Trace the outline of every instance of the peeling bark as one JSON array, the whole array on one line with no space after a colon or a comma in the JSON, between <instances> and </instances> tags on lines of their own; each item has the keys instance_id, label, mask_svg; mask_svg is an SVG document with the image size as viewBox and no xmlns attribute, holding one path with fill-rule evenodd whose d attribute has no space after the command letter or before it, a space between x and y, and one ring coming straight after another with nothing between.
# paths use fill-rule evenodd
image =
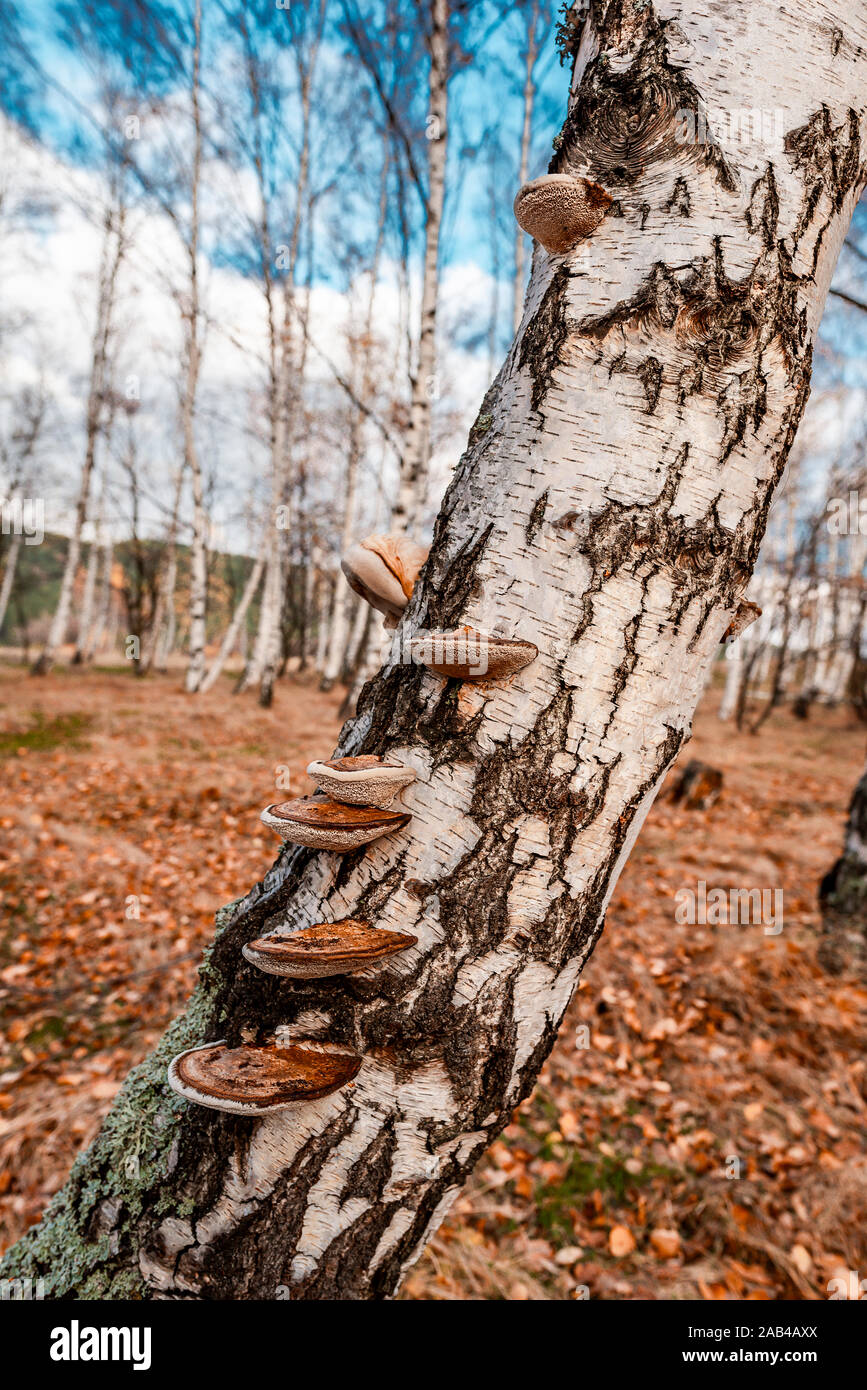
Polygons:
<instances>
[{"instance_id":1,"label":"peeling bark","mask_svg":"<svg viewBox=\"0 0 867 1390\"><path fill-rule=\"evenodd\" d=\"M689 43L691 5L614 0L592 4L584 28L567 31L577 51L572 106L555 159L558 170L596 179L615 203L592 237L564 258L536 251L521 331L484 403L439 514L431 554L396 636L461 623L537 643L539 659L507 682L463 685L390 660L366 688L338 751L392 754L415 769L410 824L396 836L344 857L285 850L259 886L218 917L218 932L190 1008L127 1083L101 1134L43 1220L7 1257L7 1273L45 1278L53 1295L272 1299L281 1284L298 1300L391 1297L480 1155L532 1087L603 924L607 902L664 775L684 741L712 659L753 569L770 505L807 398L813 338L838 250L865 179L862 151L867 7L801 3L761 15L763 47L750 40L749 15L731 0L715 4L716 52ZM351 1044L365 1059L354 1084L320 1101L254 1122L185 1104L166 1088L165 1063L182 1047L212 1039L266 1038L278 1030ZM294 982L264 975L242 962L241 946L255 935L350 916L418 935L419 945L360 975ZM783 111L786 140L684 150L669 128L684 101Z\"/></svg>"}]
</instances>

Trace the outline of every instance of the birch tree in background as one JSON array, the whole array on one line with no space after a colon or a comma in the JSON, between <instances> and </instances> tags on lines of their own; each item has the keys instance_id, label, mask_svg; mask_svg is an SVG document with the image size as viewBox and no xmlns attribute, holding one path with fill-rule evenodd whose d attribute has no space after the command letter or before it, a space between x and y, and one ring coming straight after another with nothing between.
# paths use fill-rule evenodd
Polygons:
<instances>
[{"instance_id":1,"label":"birch tree in background","mask_svg":"<svg viewBox=\"0 0 867 1390\"><path fill-rule=\"evenodd\" d=\"M423 210L424 238L418 337L410 380L409 423L400 458L398 488L392 519L393 529L411 533L421 525L426 497L431 445L431 410L436 391L436 329L439 280L439 243L445 197L448 142L448 87L450 72L450 0L428 0L425 6L428 58L427 108L424 126L424 171L406 112L401 112L382 70L382 58L371 44L365 19L345 0L343 7L348 31L384 111L387 127L406 165Z\"/></svg>"},{"instance_id":2,"label":"birch tree in background","mask_svg":"<svg viewBox=\"0 0 867 1390\"><path fill-rule=\"evenodd\" d=\"M97 294L85 418L85 447L71 532L67 546L58 599L44 647L32 668L32 674L41 675L50 670L66 637L71 615L73 591L80 560L82 531L87 515L98 443L112 408L110 353L121 266L128 249L126 188L127 172L125 163L110 163L110 198L105 209L102 230L101 256L97 280Z\"/></svg>"},{"instance_id":3,"label":"birch tree in background","mask_svg":"<svg viewBox=\"0 0 867 1390\"><path fill-rule=\"evenodd\" d=\"M297 1300L388 1298L438 1225L476 1161L532 1087L603 924L609 897L665 774L685 740L710 665L755 564L770 504L807 401L814 338L838 252L866 178L867 4L836 1L818 11L806 0L758 11L729 0L699 7L676 0L592 0L586 15L569 14L560 39L575 64L570 104L553 161L555 171L601 187L612 201L590 237L561 256L536 249L521 330L484 402L439 513L431 553L396 636L462 624L536 642L540 656L510 681L460 685L393 659L368 687L339 751L394 755L418 773L407 799L413 820L396 836L339 859L309 850L284 850L261 883L218 915L218 933L190 1007L125 1085L99 1136L37 1226L6 1257L4 1274L45 1279L49 1296L273 1299L281 1285ZM268 1039L279 1028L351 1045L363 1060L353 1086L259 1121L218 1114L183 1102L166 1086L166 1062L181 1049L211 1039ZM240 950L255 935L349 916L415 934L419 943L368 975L288 982L254 971ZM696 134L703 113L771 113L761 131Z\"/></svg>"},{"instance_id":4,"label":"birch tree in background","mask_svg":"<svg viewBox=\"0 0 867 1390\"><path fill-rule=\"evenodd\" d=\"M523 186L528 180L530 169L529 165L532 139L535 92L534 73L539 46L538 32L539 12L539 0L532 0L526 19L526 38L522 128L519 161L519 186ZM526 276L525 257L525 234L516 222L514 248L515 269L513 291L513 333L518 334L523 310Z\"/></svg>"},{"instance_id":5,"label":"birch tree in background","mask_svg":"<svg viewBox=\"0 0 867 1390\"><path fill-rule=\"evenodd\" d=\"M263 57L255 48L254 36L242 13L238 15L238 25L243 41L251 120L249 151L255 175L259 208L257 231L261 278L268 322L268 379L269 447L271 467L271 512L267 532L263 591L254 650L238 685L238 691L258 685L260 704L267 707L272 701L274 679L282 657L282 626L286 589L286 571L289 525L290 467L293 410L298 390L295 353L295 295L303 219L308 204L315 72L325 24L328 0L319 0L312 22L298 9L278 12L276 21L288 27L287 42L297 73L300 132L293 207L287 240L274 235L272 200L276 172L269 160L268 122L280 119L272 104L274 91Z\"/></svg>"},{"instance_id":6,"label":"birch tree in background","mask_svg":"<svg viewBox=\"0 0 867 1390\"><path fill-rule=\"evenodd\" d=\"M175 625L175 595L177 576L177 549L181 501L185 471L183 462L176 468L173 489L173 499L166 538L161 556L156 599L152 621L148 632L144 637L139 668L143 676L155 665L158 670L164 669L169 654L173 648Z\"/></svg>"},{"instance_id":7,"label":"birch tree in background","mask_svg":"<svg viewBox=\"0 0 867 1390\"><path fill-rule=\"evenodd\" d=\"M204 499L204 480L195 433L196 400L201 366L199 253L200 249L200 206L203 145L201 100L202 10L201 0L195 0L192 18L192 49L190 61L190 110L192 133L192 149L189 178L189 221L185 249L188 261L188 284L181 298L183 325L184 384L181 401L181 422L185 466L191 478L193 502L193 528L190 552L189 641L185 688L190 694L198 690L204 676L206 656L207 554L208 519Z\"/></svg>"},{"instance_id":8,"label":"birch tree in background","mask_svg":"<svg viewBox=\"0 0 867 1390\"><path fill-rule=\"evenodd\" d=\"M76 665L84 663L91 645L92 629L96 614L97 583L104 517L104 481L100 491L100 498L88 552L84 586L78 625L78 630L72 662Z\"/></svg>"},{"instance_id":9,"label":"birch tree in background","mask_svg":"<svg viewBox=\"0 0 867 1390\"><path fill-rule=\"evenodd\" d=\"M414 533L422 522L426 498L431 448L431 411L436 392L436 330L439 281L439 242L445 196L448 122L449 41L450 0L430 0L428 111L425 130L427 149L427 178L424 199L425 244L422 275L419 334L415 370L411 385L409 429L401 458L397 500L393 516L394 530Z\"/></svg>"},{"instance_id":10,"label":"birch tree in background","mask_svg":"<svg viewBox=\"0 0 867 1390\"><path fill-rule=\"evenodd\" d=\"M4 479L9 479L4 491L3 503L14 510L16 503L23 506L24 499L33 493L34 456L44 424L47 401L43 383L36 389L25 388L18 392L11 404L11 428L9 437L0 439L0 467ZM21 547L24 540L23 528L14 528L2 557L3 569L0 584L0 629L2 629L15 582Z\"/></svg>"}]
</instances>

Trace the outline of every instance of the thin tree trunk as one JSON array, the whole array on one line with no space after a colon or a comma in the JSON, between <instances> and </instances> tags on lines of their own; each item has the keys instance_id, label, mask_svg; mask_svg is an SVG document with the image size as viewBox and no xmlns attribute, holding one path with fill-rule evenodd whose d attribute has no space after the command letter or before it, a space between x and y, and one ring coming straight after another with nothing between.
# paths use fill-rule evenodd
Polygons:
<instances>
[{"instance_id":1,"label":"thin tree trunk","mask_svg":"<svg viewBox=\"0 0 867 1390\"><path fill-rule=\"evenodd\" d=\"M73 664L84 663L89 645L94 616L99 554L99 547L95 538L89 546L88 561L85 573L85 581L78 632L73 660Z\"/></svg>"},{"instance_id":2,"label":"thin tree trunk","mask_svg":"<svg viewBox=\"0 0 867 1390\"><path fill-rule=\"evenodd\" d=\"M537 53L536 31L538 22L538 0L534 0L528 18L523 99L523 120L520 150L518 187L523 186L528 180L535 91L533 76ZM525 233L516 222L515 229L515 270L513 292L513 333L517 334L522 320L525 288Z\"/></svg>"},{"instance_id":3,"label":"thin tree trunk","mask_svg":"<svg viewBox=\"0 0 867 1390\"><path fill-rule=\"evenodd\" d=\"M98 1138L38 1227L8 1254L4 1274L45 1279L48 1295L274 1299L281 1285L297 1300L389 1298L447 1211L472 1167L533 1085L603 924L607 903L664 776L683 743L720 638L740 603L809 390L812 345L835 260L865 180L857 115L867 80L867 6L825 6L843 38L833 44L808 4L763 12L763 46L749 40L734 0L721 0L717 45L688 48L648 5L592 5L555 171L591 177L618 204L581 250L594 273L570 274L569 261L536 250L526 317L444 498L429 560L396 635L465 624L535 641L539 658L512 679L464 686L391 660L340 737L339 752L393 754L419 774L406 796L412 820L398 835L340 859L310 850L287 851L246 898L219 913L217 937L189 1010L130 1078ZM210 1039L268 1038L286 1027L352 1045L363 1060L353 1086L257 1122L182 1104L166 1084L166 1062L182 1048ZM416 934L418 944L369 976L287 982L257 973L240 952L251 936L349 915ZM721 95L743 109L780 110L786 143L763 137L725 149L679 144L676 112L717 106ZM732 349L731 304L737 307L738 347ZM679 235L670 235L675 189Z\"/></svg>"},{"instance_id":4,"label":"thin tree trunk","mask_svg":"<svg viewBox=\"0 0 867 1390\"><path fill-rule=\"evenodd\" d=\"M196 399L200 369L199 319L200 311L199 271L199 207L202 148L201 92L200 86L202 9L201 0L196 0L193 19L194 35L192 62L191 103L193 130L193 149L190 184L190 224L187 248L189 263L188 301L185 312L185 339L186 375L182 406L182 427L185 465L191 475L193 498L193 532L190 556L189 642L185 689L191 693L198 691L205 673L207 582L207 517L204 500L204 481L195 436Z\"/></svg>"},{"instance_id":5,"label":"thin tree trunk","mask_svg":"<svg viewBox=\"0 0 867 1390\"><path fill-rule=\"evenodd\" d=\"M152 621L144 643L140 665L142 675L146 675L155 663L159 669L164 669L165 664L168 632L168 651L173 646L175 618L174 613L175 591L177 572L177 539L185 466L181 463L176 470L174 496L167 540L161 560L160 577Z\"/></svg>"},{"instance_id":6,"label":"thin tree trunk","mask_svg":"<svg viewBox=\"0 0 867 1390\"><path fill-rule=\"evenodd\" d=\"M0 629L2 629L15 579L22 540L22 533L19 529L12 535L5 560L2 582L0 586Z\"/></svg>"},{"instance_id":7,"label":"thin tree trunk","mask_svg":"<svg viewBox=\"0 0 867 1390\"><path fill-rule=\"evenodd\" d=\"M221 645L220 649L200 687L203 694L213 686L221 673L226 661L234 648L243 625L250 605L259 587L265 566L266 554L266 547L263 541L249 575L243 591Z\"/></svg>"},{"instance_id":8,"label":"thin tree trunk","mask_svg":"<svg viewBox=\"0 0 867 1390\"><path fill-rule=\"evenodd\" d=\"M743 668L743 653L740 641L737 641L731 650L727 651L725 664L726 674L724 689L718 712L718 718L722 721L726 722L732 719L735 713Z\"/></svg>"},{"instance_id":9,"label":"thin tree trunk","mask_svg":"<svg viewBox=\"0 0 867 1390\"><path fill-rule=\"evenodd\" d=\"M103 646L109 623L112 595L113 544L110 539L102 546L102 561L97 612L95 620L91 628L89 640L85 653L85 660L90 661Z\"/></svg>"},{"instance_id":10,"label":"thin tree trunk","mask_svg":"<svg viewBox=\"0 0 867 1390\"><path fill-rule=\"evenodd\" d=\"M82 530L86 520L98 440L103 427L103 417L109 382L108 362L119 270L126 250L125 231L125 209L120 196L106 213L102 245L98 295L85 423L85 451L72 530L67 548L58 601L44 648L32 668L33 674L44 675L51 668L66 637L70 618L74 586L79 564Z\"/></svg>"},{"instance_id":11,"label":"thin tree trunk","mask_svg":"<svg viewBox=\"0 0 867 1390\"><path fill-rule=\"evenodd\" d=\"M333 602L336 583L334 577L325 571L321 569L317 609L318 616L317 641L315 664L316 668L321 674L324 670L328 647L328 639ZM339 582L344 582L342 574Z\"/></svg>"},{"instance_id":12,"label":"thin tree trunk","mask_svg":"<svg viewBox=\"0 0 867 1390\"><path fill-rule=\"evenodd\" d=\"M322 674L320 688L324 691L330 690L339 677L347 659L351 591L347 585L338 581L336 588L326 657ZM355 519L355 497L359 458L358 420L356 415L353 420L347 465L341 553L346 553L352 544Z\"/></svg>"},{"instance_id":13,"label":"thin tree trunk","mask_svg":"<svg viewBox=\"0 0 867 1390\"><path fill-rule=\"evenodd\" d=\"M428 184L425 213L425 248L422 283L420 329L415 373L412 381L409 431L401 460L398 496L393 518L394 529L411 532L418 527L423 517L427 488L431 442L431 405L435 395L436 327L439 280L439 242L444 202L447 147L449 52L448 26L450 11L450 0L431 0L430 62L427 158Z\"/></svg>"}]
</instances>

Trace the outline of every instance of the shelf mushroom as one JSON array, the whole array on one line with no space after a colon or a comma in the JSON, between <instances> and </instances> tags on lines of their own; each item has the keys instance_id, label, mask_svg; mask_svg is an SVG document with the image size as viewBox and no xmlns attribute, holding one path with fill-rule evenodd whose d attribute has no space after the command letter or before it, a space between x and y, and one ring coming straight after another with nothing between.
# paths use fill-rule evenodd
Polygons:
<instances>
[{"instance_id":1,"label":"shelf mushroom","mask_svg":"<svg viewBox=\"0 0 867 1390\"><path fill-rule=\"evenodd\" d=\"M306 979L354 973L418 943L413 934L375 928L366 922L354 919L345 919L330 924L320 923L297 930L287 935L270 935L255 939L243 946L242 951L248 962L268 973L289 978Z\"/></svg>"},{"instance_id":2,"label":"shelf mushroom","mask_svg":"<svg viewBox=\"0 0 867 1390\"><path fill-rule=\"evenodd\" d=\"M508 677L530 664L538 655L538 648L531 642L521 639L512 639L484 634L467 626L451 631L432 631L411 637L408 643L411 659L442 676L469 681L496 680Z\"/></svg>"},{"instance_id":3,"label":"shelf mushroom","mask_svg":"<svg viewBox=\"0 0 867 1390\"><path fill-rule=\"evenodd\" d=\"M260 814L262 822L276 831L284 840L307 847L345 853L356 849L380 837L402 828L411 820L410 813L394 812L373 807L347 805L317 794L271 805Z\"/></svg>"},{"instance_id":4,"label":"shelf mushroom","mask_svg":"<svg viewBox=\"0 0 867 1390\"><path fill-rule=\"evenodd\" d=\"M589 180L562 174L546 174L522 186L514 200L514 214L519 225L551 254L564 254L594 231L606 214L613 200L605 190Z\"/></svg>"},{"instance_id":5,"label":"shelf mushroom","mask_svg":"<svg viewBox=\"0 0 867 1390\"><path fill-rule=\"evenodd\" d=\"M168 1080L173 1089L188 1100L209 1108L250 1116L266 1115L301 1102L319 1099L344 1086L357 1075L362 1058L348 1047L305 1041L284 1046L248 1044L232 1047L223 1042L206 1044L186 1051L175 1057L169 1065Z\"/></svg>"},{"instance_id":6,"label":"shelf mushroom","mask_svg":"<svg viewBox=\"0 0 867 1390\"><path fill-rule=\"evenodd\" d=\"M307 766L307 773L325 795L337 801L387 809L403 789L416 779L415 771L395 760L374 755L359 755L324 761L314 761Z\"/></svg>"},{"instance_id":7,"label":"shelf mushroom","mask_svg":"<svg viewBox=\"0 0 867 1390\"><path fill-rule=\"evenodd\" d=\"M412 595L415 582L430 549L401 534L371 535L360 543L352 546L340 563L350 587L375 609L384 614L384 625L388 628L395 627Z\"/></svg>"}]
</instances>

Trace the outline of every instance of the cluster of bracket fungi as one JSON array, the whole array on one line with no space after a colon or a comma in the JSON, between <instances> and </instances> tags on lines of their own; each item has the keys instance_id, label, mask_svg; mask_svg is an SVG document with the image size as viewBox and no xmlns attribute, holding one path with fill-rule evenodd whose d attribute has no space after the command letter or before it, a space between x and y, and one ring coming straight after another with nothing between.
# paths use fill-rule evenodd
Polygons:
<instances>
[{"instance_id":1,"label":"cluster of bracket fungi","mask_svg":"<svg viewBox=\"0 0 867 1390\"><path fill-rule=\"evenodd\" d=\"M183 1052L169 1064L168 1083L182 1096L207 1108L260 1117L326 1095L354 1080L363 1059L348 1046L299 1038L288 1043L208 1043ZM318 789L314 794L267 806L260 819L289 843L338 854L354 851L409 824L411 813L393 806L417 775L413 769L390 757L366 754L311 762L306 770ZM241 948L246 962L267 973L289 979L313 979L359 972L417 944L416 936L349 918L330 923L318 923L253 939ZM485 635L469 628L412 635L407 645L411 660L448 679L499 680L523 668L539 654L532 642ZM372 536L350 550L341 563L350 586L383 615L386 628L395 628L409 601L428 550L405 537Z\"/></svg>"},{"instance_id":2,"label":"cluster of bracket fungi","mask_svg":"<svg viewBox=\"0 0 867 1390\"><path fill-rule=\"evenodd\" d=\"M175 1092L203 1106L244 1115L261 1116L328 1095L354 1080L363 1060L350 1046L299 1038L287 1043L208 1043L181 1053L170 1063L168 1079ZM366 754L312 762L307 770L319 790L315 794L268 806L260 818L287 842L335 854L351 852L407 825L412 815L393 806L416 776L414 770L391 758ZM246 943L241 950L247 963L269 974L290 979L311 979L349 974L366 969L417 944L417 937L350 918L266 935ZM613 204L608 192L589 180L558 173L537 178L520 189L513 204L517 222L552 256L564 255L595 230ZM505 679L530 663L539 653L531 642L489 635L465 626L451 632L413 632L404 645L410 659L445 678L476 681ZM377 535L354 546L341 562L351 588L383 615L386 629L398 626L429 551L403 535ZM741 603L723 639L732 641L760 612L753 604Z\"/></svg>"}]
</instances>

